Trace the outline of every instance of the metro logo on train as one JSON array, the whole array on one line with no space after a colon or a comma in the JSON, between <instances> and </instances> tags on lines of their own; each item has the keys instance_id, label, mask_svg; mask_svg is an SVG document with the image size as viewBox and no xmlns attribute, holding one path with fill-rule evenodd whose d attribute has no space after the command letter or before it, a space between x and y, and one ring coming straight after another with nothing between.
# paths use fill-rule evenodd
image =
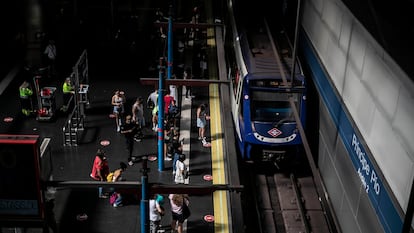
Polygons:
<instances>
[{"instance_id":1,"label":"metro logo on train","mask_svg":"<svg viewBox=\"0 0 414 233\"><path fill-rule=\"evenodd\" d=\"M276 137L280 135L281 133L282 135L282 131L281 131L276 128L272 128L272 129L267 132L271 135L271 136Z\"/></svg>"}]
</instances>

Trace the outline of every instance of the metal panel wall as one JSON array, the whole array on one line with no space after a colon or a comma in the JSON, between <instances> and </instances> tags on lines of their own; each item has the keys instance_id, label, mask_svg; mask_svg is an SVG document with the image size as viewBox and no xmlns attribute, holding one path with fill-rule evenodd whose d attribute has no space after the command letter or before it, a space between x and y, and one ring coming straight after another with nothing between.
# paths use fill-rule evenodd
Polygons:
<instances>
[{"instance_id":1,"label":"metal panel wall","mask_svg":"<svg viewBox=\"0 0 414 233\"><path fill-rule=\"evenodd\" d=\"M356 173L347 151L336 127L325 105L322 101L320 104L320 134L319 159L318 163L328 192L335 209L337 217L341 225L343 232L356 233L361 232L385 232L382 228L376 213L369 201L361 184L361 180Z\"/></svg>"}]
</instances>

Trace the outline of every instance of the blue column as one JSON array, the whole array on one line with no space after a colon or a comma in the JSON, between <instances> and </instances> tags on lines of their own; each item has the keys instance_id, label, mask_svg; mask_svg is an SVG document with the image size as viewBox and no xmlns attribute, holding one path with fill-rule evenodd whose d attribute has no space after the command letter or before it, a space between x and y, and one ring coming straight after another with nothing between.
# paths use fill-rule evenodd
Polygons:
<instances>
[{"instance_id":1,"label":"blue column","mask_svg":"<svg viewBox=\"0 0 414 233\"><path fill-rule=\"evenodd\" d=\"M163 172L164 168L164 116L164 103L163 99L164 95L164 90L163 63L163 58L160 58L159 71L159 81L158 102L158 170Z\"/></svg>"},{"instance_id":2,"label":"blue column","mask_svg":"<svg viewBox=\"0 0 414 233\"><path fill-rule=\"evenodd\" d=\"M169 15L168 26L168 63L167 61L168 66L167 75L167 79L171 79L172 74L173 56L173 41L172 22L172 6L169 7L171 7Z\"/></svg>"},{"instance_id":3,"label":"blue column","mask_svg":"<svg viewBox=\"0 0 414 233\"><path fill-rule=\"evenodd\" d=\"M141 182L142 189L141 194L140 210L141 222L141 233L144 233L149 232L149 210L148 189L148 179L147 170L148 172L147 163L147 157L143 157L142 160L143 164Z\"/></svg>"}]
</instances>

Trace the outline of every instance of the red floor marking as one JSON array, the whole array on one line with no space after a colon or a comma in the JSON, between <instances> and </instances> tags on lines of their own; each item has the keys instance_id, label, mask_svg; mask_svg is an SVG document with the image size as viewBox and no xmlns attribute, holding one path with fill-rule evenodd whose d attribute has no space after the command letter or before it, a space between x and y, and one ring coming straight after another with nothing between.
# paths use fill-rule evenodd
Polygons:
<instances>
[{"instance_id":1,"label":"red floor marking","mask_svg":"<svg viewBox=\"0 0 414 233\"><path fill-rule=\"evenodd\" d=\"M213 222L214 220L214 216L212 215L205 215L204 218L205 221L208 222Z\"/></svg>"},{"instance_id":2,"label":"red floor marking","mask_svg":"<svg viewBox=\"0 0 414 233\"><path fill-rule=\"evenodd\" d=\"M4 120L4 122L12 122L14 119L11 117L5 117Z\"/></svg>"},{"instance_id":3,"label":"red floor marking","mask_svg":"<svg viewBox=\"0 0 414 233\"><path fill-rule=\"evenodd\" d=\"M203 179L207 181L211 181L213 179L211 175L207 174L208 175L204 175L203 178Z\"/></svg>"},{"instance_id":4,"label":"red floor marking","mask_svg":"<svg viewBox=\"0 0 414 233\"><path fill-rule=\"evenodd\" d=\"M157 160L157 156L153 155L149 155L151 156L148 156L148 160L150 161L154 161Z\"/></svg>"},{"instance_id":5,"label":"red floor marking","mask_svg":"<svg viewBox=\"0 0 414 233\"><path fill-rule=\"evenodd\" d=\"M103 146L108 146L110 143L110 141L108 140L103 140L99 143Z\"/></svg>"}]
</instances>

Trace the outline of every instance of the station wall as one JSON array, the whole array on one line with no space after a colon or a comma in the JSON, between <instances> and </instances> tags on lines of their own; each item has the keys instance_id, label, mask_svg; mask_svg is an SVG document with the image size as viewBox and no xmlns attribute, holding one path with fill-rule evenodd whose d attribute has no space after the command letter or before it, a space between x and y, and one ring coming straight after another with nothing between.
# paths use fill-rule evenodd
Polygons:
<instances>
[{"instance_id":1,"label":"station wall","mask_svg":"<svg viewBox=\"0 0 414 233\"><path fill-rule=\"evenodd\" d=\"M400 232L403 216L407 207L414 175L414 144L410 142L414 136L414 84L409 78L339 0L306 0L303 5L302 27L307 37L304 41L306 58L311 68L314 81L321 97L319 164L326 186L342 225L345 228L359 228L357 229L344 229L344 232L377 232L372 229L364 229L364 226L378 226L375 222L380 222L384 232ZM385 211L387 207L392 207L392 214ZM353 227L351 223L357 223Z\"/></svg>"}]
</instances>

